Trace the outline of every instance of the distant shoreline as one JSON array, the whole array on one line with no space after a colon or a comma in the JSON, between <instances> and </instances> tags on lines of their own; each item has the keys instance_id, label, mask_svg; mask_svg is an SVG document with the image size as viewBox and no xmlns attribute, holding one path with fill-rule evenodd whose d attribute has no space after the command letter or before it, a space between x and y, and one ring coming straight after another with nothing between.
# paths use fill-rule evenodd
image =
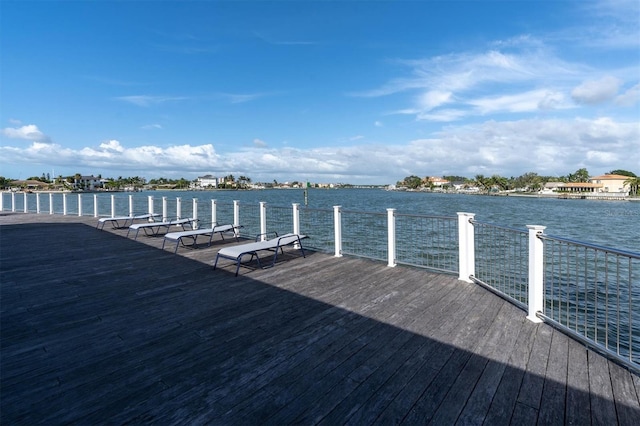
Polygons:
<instances>
[{"instance_id":1,"label":"distant shoreline","mask_svg":"<svg viewBox=\"0 0 640 426\"><path fill-rule=\"evenodd\" d=\"M189 192L193 193L214 192L253 191L276 190L330 190L377 189L382 189L371 187L343 187L341 188L256 188L236 189L224 188L191 190L187 189L148 189L136 191L126 191L122 190L110 191L74 191L52 190L35 190L21 191L1 190L0 194L50 194L106 194L127 193L132 194L146 192ZM519 192L484 193L474 192L453 192L431 191L411 191L394 189L389 191L425 193L432 194L454 194L480 196L499 197L513 197L530 198L588 200L603 201L621 201L640 202L640 197L634 197L619 195L608 195L586 194L572 194L568 193L552 194L527 193Z\"/></svg>"}]
</instances>

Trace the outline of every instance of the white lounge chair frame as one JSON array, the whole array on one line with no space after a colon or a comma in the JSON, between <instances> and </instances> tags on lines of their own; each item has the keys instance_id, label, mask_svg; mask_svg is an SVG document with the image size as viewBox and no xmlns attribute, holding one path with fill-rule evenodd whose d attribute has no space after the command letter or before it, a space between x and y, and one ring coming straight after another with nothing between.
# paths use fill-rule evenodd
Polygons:
<instances>
[{"instance_id":1,"label":"white lounge chair frame","mask_svg":"<svg viewBox=\"0 0 640 426\"><path fill-rule=\"evenodd\" d=\"M99 219L96 228L102 230L103 230L106 223L111 223L113 229L118 229L127 227L133 224L137 220L146 220L149 222L154 222L156 217L162 216L159 214L142 214L140 215L129 216L109 217L104 217Z\"/></svg>"},{"instance_id":2,"label":"white lounge chair frame","mask_svg":"<svg viewBox=\"0 0 640 426\"><path fill-rule=\"evenodd\" d=\"M140 230L142 229L147 236L158 236L163 229L168 233L170 226L180 226L182 230L193 229L193 225L198 219L186 218L184 219L179 219L163 222L155 222L136 224L130 225L126 236L129 237L130 232L135 230L135 238L136 240Z\"/></svg>"},{"instance_id":3,"label":"white lounge chair frame","mask_svg":"<svg viewBox=\"0 0 640 426\"><path fill-rule=\"evenodd\" d=\"M215 271L219 258L224 258L232 260L236 262L236 269L235 276L238 276L239 270L242 262L242 258L247 255L251 255L250 263L256 256L260 268L263 268L258 252L263 251L270 251L274 252L273 260L270 266L275 266L277 260L278 252L284 253L283 248L285 246L292 245L301 251L302 257L306 257L301 241L307 236L289 233L282 236L277 236L269 240L259 241L222 248L218 251L213 268Z\"/></svg>"},{"instance_id":4,"label":"white lounge chair frame","mask_svg":"<svg viewBox=\"0 0 640 426\"><path fill-rule=\"evenodd\" d=\"M167 240L176 242L174 253L177 253L178 248L181 244L186 247L197 248L197 237L200 236L210 237L207 246L211 246L214 234L218 233L224 241L224 233L232 233L238 242L239 240L237 229L242 226L236 226L229 224L224 225L216 225L212 228L204 228L188 230L184 231L172 232L165 234L162 249L164 250ZM185 239L192 240L191 244L185 244Z\"/></svg>"}]
</instances>

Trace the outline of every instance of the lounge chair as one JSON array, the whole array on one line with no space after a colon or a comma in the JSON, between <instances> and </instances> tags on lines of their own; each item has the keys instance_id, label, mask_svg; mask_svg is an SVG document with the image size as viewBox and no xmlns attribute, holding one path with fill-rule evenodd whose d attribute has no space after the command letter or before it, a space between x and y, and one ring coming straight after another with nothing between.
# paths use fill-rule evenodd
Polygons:
<instances>
[{"instance_id":1,"label":"lounge chair","mask_svg":"<svg viewBox=\"0 0 640 426\"><path fill-rule=\"evenodd\" d=\"M98 229L103 230L106 223L110 223L114 229L118 229L127 227L133 224L137 220L145 220L149 222L155 221L155 218L160 216L160 214L142 214L140 215L128 216L110 217L106 217L100 218L96 227Z\"/></svg>"},{"instance_id":2,"label":"lounge chair","mask_svg":"<svg viewBox=\"0 0 640 426\"><path fill-rule=\"evenodd\" d=\"M183 219L178 219L170 221L160 222L155 222L135 224L130 225L127 234L127 238L131 231L135 231L135 238L136 240L140 230L142 229L147 236L158 236L162 230L166 230L167 234L171 226L180 226L182 230L193 229L193 226L196 219L190 218Z\"/></svg>"},{"instance_id":3,"label":"lounge chair","mask_svg":"<svg viewBox=\"0 0 640 426\"><path fill-rule=\"evenodd\" d=\"M197 247L197 236L204 236L209 237L208 246L210 246L212 242L214 234L218 233L224 241L224 233L232 233L238 242L239 240L237 229L241 227L229 224L225 225L216 225L212 228L205 228L186 230L184 231L172 232L165 234L162 248L164 251L165 244L168 240L176 242L174 253L177 253L178 248L181 244L186 247L190 247L194 248ZM184 239L192 240L192 244L185 244Z\"/></svg>"},{"instance_id":4,"label":"lounge chair","mask_svg":"<svg viewBox=\"0 0 640 426\"><path fill-rule=\"evenodd\" d=\"M262 269L262 264L258 252L263 251L270 251L274 252L273 260L271 266L275 265L277 260L278 252L283 253L283 246L293 245L300 250L303 257L306 257L301 242L307 236L289 233L282 236L277 236L271 239L242 244L228 247L223 247L218 251L213 268L215 271L219 259L224 258L232 260L236 262L236 270L235 275L238 276L239 269L241 265L242 258L246 255L251 255L250 263L256 256L258 264Z\"/></svg>"}]
</instances>

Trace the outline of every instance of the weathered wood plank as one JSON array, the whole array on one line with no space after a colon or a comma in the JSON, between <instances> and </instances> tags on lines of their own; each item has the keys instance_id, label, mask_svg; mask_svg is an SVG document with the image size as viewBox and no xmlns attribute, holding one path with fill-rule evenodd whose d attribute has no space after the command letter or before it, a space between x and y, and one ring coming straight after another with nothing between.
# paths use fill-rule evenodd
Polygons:
<instances>
[{"instance_id":1,"label":"weathered wood plank","mask_svg":"<svg viewBox=\"0 0 640 426\"><path fill-rule=\"evenodd\" d=\"M427 422L469 424L516 424L577 421L627 424L638 416L640 379L545 325L527 322L522 311L479 287L448 276L408 267L389 268L382 262L310 252L306 259L286 255L274 269L242 269L240 278L225 270L211 270L217 248L236 242L228 241L192 250L161 251L162 238L125 239L126 230L95 230L95 218L13 214L0 216L0 424L138 423L179 424L217 423L278 425L295 423L412 424ZM566 405L557 388L566 374Z\"/></svg>"},{"instance_id":2,"label":"weathered wood plank","mask_svg":"<svg viewBox=\"0 0 640 426\"><path fill-rule=\"evenodd\" d=\"M587 424L591 422L591 405L589 395L589 373L587 357L587 350L583 345L576 341L570 339L568 349L567 389L565 415L565 423L578 425L583 424Z\"/></svg>"},{"instance_id":3,"label":"weathered wood plank","mask_svg":"<svg viewBox=\"0 0 640 426\"><path fill-rule=\"evenodd\" d=\"M591 406L592 424L599 425L603 425L612 422L618 423L613 396L609 366L607 360L595 353L589 351L587 364L589 371Z\"/></svg>"},{"instance_id":4,"label":"weathered wood plank","mask_svg":"<svg viewBox=\"0 0 640 426\"><path fill-rule=\"evenodd\" d=\"M552 337L542 395L542 403L539 411L538 420L541 424L562 424L565 420L566 394L568 363L568 337L555 330Z\"/></svg>"}]
</instances>

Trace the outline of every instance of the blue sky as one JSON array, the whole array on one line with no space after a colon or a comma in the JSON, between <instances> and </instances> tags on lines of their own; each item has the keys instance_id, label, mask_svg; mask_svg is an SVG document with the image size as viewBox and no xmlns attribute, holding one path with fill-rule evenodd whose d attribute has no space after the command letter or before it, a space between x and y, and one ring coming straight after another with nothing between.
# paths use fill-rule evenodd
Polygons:
<instances>
[{"instance_id":1,"label":"blue sky","mask_svg":"<svg viewBox=\"0 0 640 426\"><path fill-rule=\"evenodd\" d=\"M593 176L621 168L640 175L640 3L634 0L492 1L14 1L0 1L0 176L23 179L44 174L161 177L193 179L204 174L246 176L255 181L300 181L386 184L411 175L425 176L495 174L510 177L532 172L544 175L567 175L585 166Z\"/></svg>"}]
</instances>

